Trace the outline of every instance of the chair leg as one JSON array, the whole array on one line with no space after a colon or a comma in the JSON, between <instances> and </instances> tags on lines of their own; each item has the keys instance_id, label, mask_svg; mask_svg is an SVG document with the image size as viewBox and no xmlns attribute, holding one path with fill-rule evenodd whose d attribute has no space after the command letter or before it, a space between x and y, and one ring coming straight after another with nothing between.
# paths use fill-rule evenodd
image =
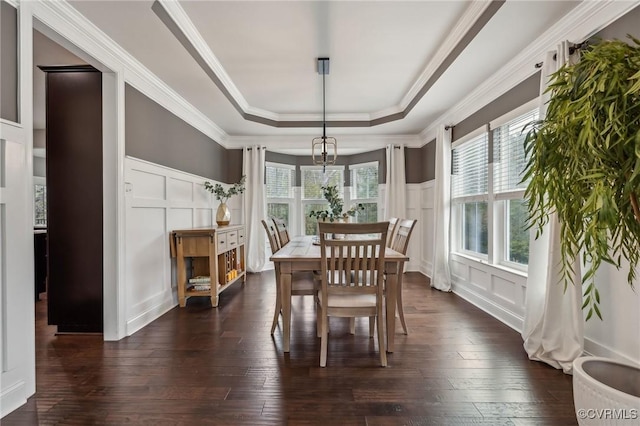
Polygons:
<instances>
[{"instance_id":1,"label":"chair leg","mask_svg":"<svg viewBox=\"0 0 640 426\"><path fill-rule=\"evenodd\" d=\"M408 335L408 329L405 320L403 308L403 302L402 293L403 295L402 286L402 275L399 275L397 285L397 309L402 326L405 335Z\"/></svg>"},{"instance_id":2,"label":"chair leg","mask_svg":"<svg viewBox=\"0 0 640 426\"><path fill-rule=\"evenodd\" d=\"M350 334L355 334L355 317L349 317Z\"/></svg>"},{"instance_id":3,"label":"chair leg","mask_svg":"<svg viewBox=\"0 0 640 426\"><path fill-rule=\"evenodd\" d=\"M378 309L378 314L376 318L377 320L378 336L378 340L380 355L381 366L386 368L387 364L386 350L385 339L385 335L384 331L385 327L383 321L382 309L381 305Z\"/></svg>"},{"instance_id":4,"label":"chair leg","mask_svg":"<svg viewBox=\"0 0 640 426\"><path fill-rule=\"evenodd\" d=\"M321 343L320 364L321 367L326 367L327 356L328 336L328 316L323 313L322 315L321 324L322 331L321 332Z\"/></svg>"},{"instance_id":5,"label":"chair leg","mask_svg":"<svg viewBox=\"0 0 640 426\"><path fill-rule=\"evenodd\" d=\"M317 337L320 338L322 337L322 311L318 302L316 302L316 319Z\"/></svg>"},{"instance_id":6,"label":"chair leg","mask_svg":"<svg viewBox=\"0 0 640 426\"><path fill-rule=\"evenodd\" d=\"M369 337L372 338L374 337L375 322L376 318L375 316L370 316L369 319Z\"/></svg>"}]
</instances>

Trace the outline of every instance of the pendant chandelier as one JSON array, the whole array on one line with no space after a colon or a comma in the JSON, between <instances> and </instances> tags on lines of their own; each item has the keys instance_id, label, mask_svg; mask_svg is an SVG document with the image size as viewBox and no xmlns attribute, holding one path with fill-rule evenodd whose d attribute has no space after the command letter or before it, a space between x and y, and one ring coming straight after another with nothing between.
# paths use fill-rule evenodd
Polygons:
<instances>
[{"instance_id":1,"label":"pendant chandelier","mask_svg":"<svg viewBox=\"0 0 640 426\"><path fill-rule=\"evenodd\" d=\"M326 112L325 97L326 93L325 88L325 77L329 72L329 58L318 58L317 67L318 65L317 72L322 75L323 115L323 133L321 137L317 137L312 140L312 159L314 165L322 165L324 174L327 165L331 165L335 164L337 157L337 141L335 138L326 136ZM330 157L327 149L332 147L333 153ZM320 152L316 153L317 148Z\"/></svg>"}]
</instances>

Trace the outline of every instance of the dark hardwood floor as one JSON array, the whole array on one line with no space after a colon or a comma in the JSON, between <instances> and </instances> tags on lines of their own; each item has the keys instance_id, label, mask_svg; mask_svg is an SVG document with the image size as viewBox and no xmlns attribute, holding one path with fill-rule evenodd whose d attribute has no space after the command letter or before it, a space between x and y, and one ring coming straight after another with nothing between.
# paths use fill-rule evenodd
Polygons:
<instances>
[{"instance_id":1,"label":"dark hardwood floor","mask_svg":"<svg viewBox=\"0 0 640 426\"><path fill-rule=\"evenodd\" d=\"M247 284L234 286L221 295L219 308L211 309L207 298L191 298L186 309L177 307L132 336L117 342L103 342L100 336L54 336L54 328L46 325L46 301L36 302L37 393L25 405L0 421L3 426L40 424L81 425L102 424L199 425L204 424L245 425L576 425L571 377L543 364L527 360L520 335L455 295L429 289L427 279L415 272L405 275L405 311L410 334L406 337L397 323L396 351L388 357L389 367L380 368L376 339L368 339L368 321L358 320L355 336L348 333L348 321L332 318L327 368L319 368L319 340L315 336L315 314L312 297L294 297L291 352L283 355L280 327L273 338L269 333L275 297L273 271L248 276Z\"/></svg>"}]
</instances>

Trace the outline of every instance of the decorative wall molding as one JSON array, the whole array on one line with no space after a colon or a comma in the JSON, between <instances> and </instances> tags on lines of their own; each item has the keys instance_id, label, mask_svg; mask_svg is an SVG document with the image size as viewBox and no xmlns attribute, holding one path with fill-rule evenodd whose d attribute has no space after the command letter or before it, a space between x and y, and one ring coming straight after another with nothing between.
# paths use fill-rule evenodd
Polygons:
<instances>
[{"instance_id":1,"label":"decorative wall molding","mask_svg":"<svg viewBox=\"0 0 640 426\"><path fill-rule=\"evenodd\" d=\"M443 114L420 133L422 140L426 142L435 138L438 126L442 124L455 124L466 118L490 102L506 92L536 72L535 64L543 59L546 52L554 49L561 40L569 40L575 42L581 42L594 34L637 6L637 2L617 1L583 1L547 31L527 46L511 61L481 85L468 96Z\"/></svg>"},{"instance_id":2,"label":"decorative wall molding","mask_svg":"<svg viewBox=\"0 0 640 426\"><path fill-rule=\"evenodd\" d=\"M25 131L21 124L9 121L4 119L0 119L0 139L8 140L19 143L25 143L26 136Z\"/></svg>"},{"instance_id":3,"label":"decorative wall molding","mask_svg":"<svg viewBox=\"0 0 640 426\"><path fill-rule=\"evenodd\" d=\"M74 8L65 1L40 1L33 3L34 16L41 20L46 26L54 25L57 31L62 31L63 37L76 43L81 50L94 57L112 70L118 72L124 72L126 82L189 124L226 148L225 141L228 135L218 126L176 92ZM56 40L57 36L47 31L47 35Z\"/></svg>"},{"instance_id":4,"label":"decorative wall molding","mask_svg":"<svg viewBox=\"0 0 640 426\"><path fill-rule=\"evenodd\" d=\"M456 23L446 39L412 86L403 97L400 103L376 112L356 114L331 114L326 118L335 127L369 127L397 120L403 119L466 46L471 41L503 4L504 0L484 0L471 2L461 17ZM166 0L156 0L152 8L159 18L227 98L244 119L276 127L315 127L320 124L322 116L318 114L281 114L251 106L234 83L187 14L178 2ZM468 40L464 39L469 35L473 36Z\"/></svg>"},{"instance_id":5,"label":"decorative wall molding","mask_svg":"<svg viewBox=\"0 0 640 426\"><path fill-rule=\"evenodd\" d=\"M339 154L345 152L345 148L350 151L355 149L359 152L372 151L383 148L390 144L403 145L407 147L422 147L422 142L418 135L340 135L336 134L335 136L338 140L339 146L338 150ZM240 148L257 144L264 145L269 151L271 146L278 147L274 150L300 151L306 155L310 155L311 149L311 140L314 136L298 135L291 135L289 136L231 136L227 138L228 144L236 148Z\"/></svg>"},{"instance_id":6,"label":"decorative wall molding","mask_svg":"<svg viewBox=\"0 0 640 426\"><path fill-rule=\"evenodd\" d=\"M218 205L212 194L204 189L204 181L209 179L132 157L126 157L124 174L125 182L125 194L127 259L124 266L125 270L126 305L123 309L126 314L126 335L130 335L142 328L178 304L175 282L175 260L170 257L169 244L169 232L175 229L215 226L215 210ZM229 202L234 222L243 220L241 213L241 197L234 197Z\"/></svg>"},{"instance_id":7,"label":"decorative wall molding","mask_svg":"<svg viewBox=\"0 0 640 426\"><path fill-rule=\"evenodd\" d=\"M452 280L452 291L512 328L517 331L521 332L523 323L525 305L526 274L519 272L512 272L501 267L495 266L464 256L453 253L450 256L450 261Z\"/></svg>"}]
</instances>

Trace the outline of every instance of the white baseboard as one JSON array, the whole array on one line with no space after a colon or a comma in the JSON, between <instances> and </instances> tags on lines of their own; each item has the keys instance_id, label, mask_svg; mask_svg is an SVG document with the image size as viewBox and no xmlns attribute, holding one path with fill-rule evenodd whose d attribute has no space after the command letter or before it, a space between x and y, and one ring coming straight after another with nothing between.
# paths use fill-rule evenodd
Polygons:
<instances>
[{"instance_id":1,"label":"white baseboard","mask_svg":"<svg viewBox=\"0 0 640 426\"><path fill-rule=\"evenodd\" d=\"M627 356L616 351L607 346L601 344L590 339L585 337L584 342L584 351L586 355L605 357L610 358L628 363L634 365L640 366L640 359L632 359Z\"/></svg>"},{"instance_id":2,"label":"white baseboard","mask_svg":"<svg viewBox=\"0 0 640 426\"><path fill-rule=\"evenodd\" d=\"M26 384L24 381L20 381L15 384L2 391L0 394L0 418L1 418L7 415L23 405L27 403L26 388Z\"/></svg>"},{"instance_id":3,"label":"white baseboard","mask_svg":"<svg viewBox=\"0 0 640 426\"><path fill-rule=\"evenodd\" d=\"M523 318L520 317L511 312L506 310L494 302L480 295L471 291L463 285L454 281L452 284L452 292L459 296L503 323L519 333L522 333L523 323Z\"/></svg>"},{"instance_id":4,"label":"white baseboard","mask_svg":"<svg viewBox=\"0 0 640 426\"><path fill-rule=\"evenodd\" d=\"M164 314L174 308L177 304L177 302L171 298L167 298L161 302L161 303L146 310L137 316L127 321L126 328L126 335L128 336L132 335Z\"/></svg>"}]
</instances>

